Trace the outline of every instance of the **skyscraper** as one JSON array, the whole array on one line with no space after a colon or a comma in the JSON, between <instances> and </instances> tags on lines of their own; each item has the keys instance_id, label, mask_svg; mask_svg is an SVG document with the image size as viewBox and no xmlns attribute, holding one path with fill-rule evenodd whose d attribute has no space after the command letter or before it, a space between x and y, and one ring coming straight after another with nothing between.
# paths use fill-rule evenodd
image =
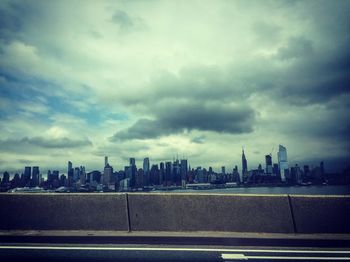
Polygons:
<instances>
[{"instance_id":1,"label":"skyscraper","mask_svg":"<svg viewBox=\"0 0 350 262\"><path fill-rule=\"evenodd\" d=\"M68 177L73 177L73 172L74 174L73 170L73 166L71 161L68 161L67 174Z\"/></svg>"},{"instance_id":2,"label":"skyscraper","mask_svg":"<svg viewBox=\"0 0 350 262\"><path fill-rule=\"evenodd\" d=\"M105 156L104 161L104 167L106 167L108 163L108 156Z\"/></svg>"},{"instance_id":3,"label":"skyscraper","mask_svg":"<svg viewBox=\"0 0 350 262\"><path fill-rule=\"evenodd\" d=\"M271 171L273 171L272 164L272 156L270 155L265 155L266 170L266 174L270 174L274 173Z\"/></svg>"},{"instance_id":4,"label":"skyscraper","mask_svg":"<svg viewBox=\"0 0 350 262\"><path fill-rule=\"evenodd\" d=\"M282 145L279 145L279 150L277 155L278 157L278 162L280 170L281 175L281 179L282 181L286 181L286 176L288 176L288 172L289 166L288 168L287 152L286 148Z\"/></svg>"},{"instance_id":5,"label":"skyscraper","mask_svg":"<svg viewBox=\"0 0 350 262\"><path fill-rule=\"evenodd\" d=\"M108 186L110 182L113 172L113 168L107 163L106 167L105 165L103 176L102 179L102 183L104 186Z\"/></svg>"},{"instance_id":6,"label":"skyscraper","mask_svg":"<svg viewBox=\"0 0 350 262\"><path fill-rule=\"evenodd\" d=\"M144 158L143 165L143 172L144 170L143 175L144 173L143 184L145 185L149 185L150 179L150 175L149 177L150 171L150 164L148 156L147 158Z\"/></svg>"},{"instance_id":7,"label":"skyscraper","mask_svg":"<svg viewBox=\"0 0 350 262\"><path fill-rule=\"evenodd\" d=\"M29 183L31 178L31 168L30 166L26 166L24 171L23 182L23 186L28 186Z\"/></svg>"},{"instance_id":8,"label":"skyscraper","mask_svg":"<svg viewBox=\"0 0 350 262\"><path fill-rule=\"evenodd\" d=\"M131 173L130 181L130 185L133 189L135 187L136 183L136 176L137 170L135 158L130 158L130 175Z\"/></svg>"},{"instance_id":9,"label":"skyscraper","mask_svg":"<svg viewBox=\"0 0 350 262\"><path fill-rule=\"evenodd\" d=\"M38 186L39 184L39 167L37 166L33 166L32 173L32 185L34 186Z\"/></svg>"},{"instance_id":10,"label":"skyscraper","mask_svg":"<svg viewBox=\"0 0 350 262\"><path fill-rule=\"evenodd\" d=\"M73 173L73 181L76 182L80 179L80 169L79 167L75 167Z\"/></svg>"},{"instance_id":11,"label":"skyscraper","mask_svg":"<svg viewBox=\"0 0 350 262\"><path fill-rule=\"evenodd\" d=\"M188 168L188 164L187 159L183 159L180 161L181 171L181 176L182 180L187 180Z\"/></svg>"},{"instance_id":12,"label":"skyscraper","mask_svg":"<svg viewBox=\"0 0 350 262\"><path fill-rule=\"evenodd\" d=\"M170 162L166 162L165 165L165 180L166 186L170 186L172 182L172 163Z\"/></svg>"},{"instance_id":13,"label":"skyscraper","mask_svg":"<svg viewBox=\"0 0 350 262\"><path fill-rule=\"evenodd\" d=\"M244 177L248 174L247 161L246 157L245 156L244 150L242 147L242 181L244 181Z\"/></svg>"},{"instance_id":14,"label":"skyscraper","mask_svg":"<svg viewBox=\"0 0 350 262\"><path fill-rule=\"evenodd\" d=\"M86 167L82 166L80 168L80 180L81 184L85 184L86 182L86 173L85 168Z\"/></svg>"},{"instance_id":15,"label":"skyscraper","mask_svg":"<svg viewBox=\"0 0 350 262\"><path fill-rule=\"evenodd\" d=\"M148 158L144 158L143 164L143 168L144 172L149 172L150 166L149 158L147 157Z\"/></svg>"}]
</instances>

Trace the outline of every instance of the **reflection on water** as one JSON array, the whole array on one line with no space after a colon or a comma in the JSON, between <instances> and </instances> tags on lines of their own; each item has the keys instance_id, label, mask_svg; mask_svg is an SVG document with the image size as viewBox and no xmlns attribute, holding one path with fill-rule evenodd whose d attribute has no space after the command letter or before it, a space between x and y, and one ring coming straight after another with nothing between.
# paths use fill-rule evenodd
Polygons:
<instances>
[{"instance_id":1,"label":"reflection on water","mask_svg":"<svg viewBox=\"0 0 350 262\"><path fill-rule=\"evenodd\" d=\"M201 190L172 190L171 193L197 193L195 192L202 193L226 193L249 194L286 194L309 195L350 195L350 185L345 186L303 186L281 187L241 187L221 189ZM163 192L161 191L155 191L158 192Z\"/></svg>"}]
</instances>

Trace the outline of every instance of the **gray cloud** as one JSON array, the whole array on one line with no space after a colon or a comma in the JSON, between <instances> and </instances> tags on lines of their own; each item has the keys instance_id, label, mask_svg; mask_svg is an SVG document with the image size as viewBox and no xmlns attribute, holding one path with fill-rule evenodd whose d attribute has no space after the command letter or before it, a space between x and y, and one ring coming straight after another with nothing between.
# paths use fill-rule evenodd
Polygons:
<instances>
[{"instance_id":1,"label":"gray cloud","mask_svg":"<svg viewBox=\"0 0 350 262\"><path fill-rule=\"evenodd\" d=\"M250 107L241 105L231 105L214 103L190 101L175 101L171 104L166 102L162 104L157 105L156 116L156 120L141 119L129 128L115 134L111 140L122 139L139 139L156 138L161 136L193 130L210 131L221 133L228 133L235 134L252 132L253 128L255 113Z\"/></svg>"},{"instance_id":2,"label":"gray cloud","mask_svg":"<svg viewBox=\"0 0 350 262\"><path fill-rule=\"evenodd\" d=\"M296 38L294 37L289 39L287 46L281 47L278 51L277 56L279 59L286 60L296 58L301 58L299 57L305 58L305 56L309 56L313 51L313 46L311 41L306 39L303 37Z\"/></svg>"},{"instance_id":3,"label":"gray cloud","mask_svg":"<svg viewBox=\"0 0 350 262\"><path fill-rule=\"evenodd\" d=\"M268 23L264 21L261 21L254 23L252 29L256 36L257 40L260 44L273 44L280 40L282 28L281 27L277 25L272 23Z\"/></svg>"},{"instance_id":4,"label":"gray cloud","mask_svg":"<svg viewBox=\"0 0 350 262\"><path fill-rule=\"evenodd\" d=\"M144 29L146 26L144 22L140 17L134 16L129 15L128 13L122 10L116 10L113 14L111 20L114 24L118 25L120 30L125 32L127 31Z\"/></svg>"},{"instance_id":5,"label":"gray cloud","mask_svg":"<svg viewBox=\"0 0 350 262\"><path fill-rule=\"evenodd\" d=\"M54 138L50 139L42 137L34 137L30 138L26 137L22 137L24 138L18 140L16 139L12 139L0 140L0 149L5 150L16 151L21 148L25 148L29 146L33 146L41 148L53 149L72 148L83 147L92 145L91 141L84 139L71 139L66 137L60 138Z\"/></svg>"},{"instance_id":6,"label":"gray cloud","mask_svg":"<svg viewBox=\"0 0 350 262\"><path fill-rule=\"evenodd\" d=\"M129 28L134 26L134 24L130 16L125 12L121 10L116 10L118 11L115 11L112 17L112 21L120 26L120 28L125 29L129 29Z\"/></svg>"},{"instance_id":7,"label":"gray cloud","mask_svg":"<svg viewBox=\"0 0 350 262\"><path fill-rule=\"evenodd\" d=\"M159 137L163 135L169 135L173 133L177 133L181 131L181 129L177 128L178 129L165 126L163 124L156 120L143 119L139 119L130 127L125 130L118 132L111 137L110 140L111 141L115 142L116 141L134 139L140 139L155 138Z\"/></svg>"},{"instance_id":8,"label":"gray cloud","mask_svg":"<svg viewBox=\"0 0 350 262\"><path fill-rule=\"evenodd\" d=\"M206 137L203 135L199 136L197 136L192 138L191 141L193 143L200 144L204 144L205 140Z\"/></svg>"}]
</instances>

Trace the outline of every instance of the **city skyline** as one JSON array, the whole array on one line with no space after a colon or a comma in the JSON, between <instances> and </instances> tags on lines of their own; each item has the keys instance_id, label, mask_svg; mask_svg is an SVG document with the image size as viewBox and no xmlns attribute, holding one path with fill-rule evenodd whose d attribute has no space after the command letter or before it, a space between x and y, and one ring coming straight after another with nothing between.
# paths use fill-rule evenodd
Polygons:
<instances>
[{"instance_id":1,"label":"city skyline","mask_svg":"<svg viewBox=\"0 0 350 262\"><path fill-rule=\"evenodd\" d=\"M237 165L231 171L222 166L220 171L216 172L211 166L192 166L188 160L175 158L171 161L159 162L150 162L149 156L143 159L142 167L137 167L136 158L129 158L129 163L119 170L110 164L108 156L104 157L103 170L90 170L84 166L74 165L72 161L67 161L66 174L57 170L47 170L47 177L40 171L40 166L25 166L23 174L4 172L0 182L0 192L111 192L168 190L185 189L219 189L237 187L257 186L274 187L299 185L303 186L318 185L344 185L349 183L349 167L341 173L328 173L322 160L317 166L295 164L294 166L288 163L287 148L279 144L278 153L278 163L273 163L271 154L265 155L265 167L261 164L257 167L248 168L248 162L242 147L242 166L241 173Z\"/></svg>"},{"instance_id":2,"label":"city skyline","mask_svg":"<svg viewBox=\"0 0 350 262\"><path fill-rule=\"evenodd\" d=\"M235 163L240 167L242 146L244 146L249 168L265 162L264 156L272 152L272 163L277 162L277 146L282 143L288 150L288 162L293 163L317 164L324 160L329 171L341 171L349 164L350 152L350 126L349 87L350 63L349 1L269 1L81 1L5 1L0 2L0 171L23 171L23 166L39 165L42 170L52 169L64 170L67 160L98 170L103 156L108 155L113 166L121 167L132 157L158 162L184 155L196 166L211 166L217 170L224 166L230 171Z\"/></svg>"},{"instance_id":3,"label":"city skyline","mask_svg":"<svg viewBox=\"0 0 350 262\"><path fill-rule=\"evenodd\" d=\"M130 157L122 163L114 163L110 156L103 156L103 164L96 168L87 168L87 172L98 171L103 171L105 167L109 167L117 171L123 170L128 165L134 165L139 169L149 171L152 165L158 165L161 163L173 162L185 160L186 161L186 165L192 169L202 168L210 170L216 173L229 173L236 168L238 168L240 174L244 174L256 169L262 167L266 173L272 173L273 165L277 165L283 168L280 170L289 169L294 166L301 166L306 165L312 168L318 166L323 160L317 163L313 162L311 163L306 161L294 162L288 160L286 147L282 145L279 145L275 156L272 155L272 151L261 158L265 160L257 164L249 162L243 147L241 153L241 161L233 162L228 165L216 166L214 167L205 163L202 165L194 165L184 154L183 156L175 155L170 159L153 159L148 156L139 159L132 157ZM44 169L40 168L40 174L44 175L53 171L58 172L61 174L70 175L68 170L73 170L77 167L81 167L86 168L86 165L78 162L74 168L74 160L67 160L64 167L57 168L53 167ZM39 163L34 163L30 165L18 170L11 169L7 170L2 170L2 172L9 172L12 177L15 173L20 174L25 174L27 168L39 168ZM333 169L326 168L325 172L333 172ZM349 169L349 166L345 167Z\"/></svg>"}]
</instances>

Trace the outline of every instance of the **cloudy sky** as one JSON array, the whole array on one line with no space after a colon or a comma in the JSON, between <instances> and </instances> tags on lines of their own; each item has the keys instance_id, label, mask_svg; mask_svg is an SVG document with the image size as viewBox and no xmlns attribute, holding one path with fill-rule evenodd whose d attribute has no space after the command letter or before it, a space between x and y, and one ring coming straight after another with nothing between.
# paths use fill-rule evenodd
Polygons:
<instances>
[{"instance_id":1,"label":"cloudy sky","mask_svg":"<svg viewBox=\"0 0 350 262\"><path fill-rule=\"evenodd\" d=\"M13 1L1 0L0 8L0 170L23 170L24 165L39 165L42 171L55 168L66 171L67 160L71 160L75 166L85 165L88 170L103 168L103 156L108 155L111 163L116 169L122 169L130 157L136 157L138 166L147 155L153 163L171 159L177 155L187 157L192 166L213 166L216 171L223 165L230 170L236 163L240 168L242 145L245 149L249 168L255 168L260 163L264 163L264 155L271 152L275 163L278 144L286 145L290 163L315 163L324 159L326 168L340 169L350 162L349 122L350 106L350 1L252 1L71 1Z\"/></svg>"}]
</instances>

